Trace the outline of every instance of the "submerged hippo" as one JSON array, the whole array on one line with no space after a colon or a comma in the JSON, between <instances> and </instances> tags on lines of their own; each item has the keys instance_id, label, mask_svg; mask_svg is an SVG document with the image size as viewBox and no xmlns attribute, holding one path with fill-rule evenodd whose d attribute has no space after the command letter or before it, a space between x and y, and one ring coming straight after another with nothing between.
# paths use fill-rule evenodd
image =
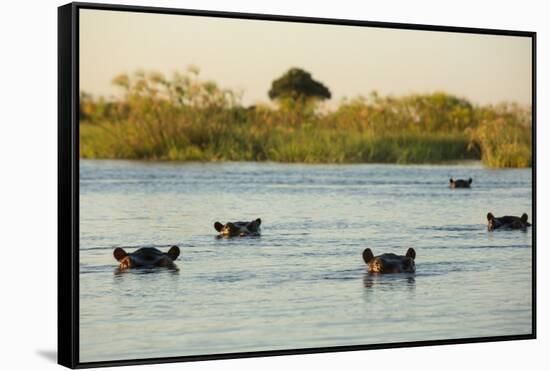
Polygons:
<instances>
[{"instance_id":1,"label":"submerged hippo","mask_svg":"<svg viewBox=\"0 0 550 371\"><path fill-rule=\"evenodd\" d=\"M472 181L473 181L471 177L467 180L462 179L458 179L454 180L453 178L450 178L449 183L449 187L452 188L470 188Z\"/></svg>"},{"instance_id":2,"label":"submerged hippo","mask_svg":"<svg viewBox=\"0 0 550 371\"><path fill-rule=\"evenodd\" d=\"M123 249L119 247L114 250L113 254L115 258L119 263L119 268L122 270L133 268L151 268L158 267L175 268L174 260L176 260L180 253L178 246L172 246L166 254L155 248L141 248L132 253L128 253Z\"/></svg>"},{"instance_id":3,"label":"submerged hippo","mask_svg":"<svg viewBox=\"0 0 550 371\"><path fill-rule=\"evenodd\" d=\"M488 225L488 230L491 231L497 229L521 229L525 230L528 226L532 226L528 221L528 215L524 212L521 217L511 216L495 217L490 211L487 215Z\"/></svg>"},{"instance_id":4,"label":"submerged hippo","mask_svg":"<svg viewBox=\"0 0 550 371\"><path fill-rule=\"evenodd\" d=\"M261 219L259 218L249 222L228 222L224 225L218 221L214 224L214 228L219 232L221 237L234 237L238 236L242 237L247 236L260 236L260 231Z\"/></svg>"},{"instance_id":5,"label":"submerged hippo","mask_svg":"<svg viewBox=\"0 0 550 371\"><path fill-rule=\"evenodd\" d=\"M391 253L386 253L375 257L369 247L363 251L363 259L367 265L369 273L414 273L416 269L415 266L416 251L412 248L408 249L405 256L398 255Z\"/></svg>"}]
</instances>

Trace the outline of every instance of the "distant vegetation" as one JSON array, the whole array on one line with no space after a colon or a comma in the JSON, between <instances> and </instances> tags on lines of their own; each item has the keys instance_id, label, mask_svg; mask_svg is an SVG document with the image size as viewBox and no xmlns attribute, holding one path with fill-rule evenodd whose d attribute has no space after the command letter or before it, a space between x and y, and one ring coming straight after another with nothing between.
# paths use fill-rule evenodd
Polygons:
<instances>
[{"instance_id":1,"label":"distant vegetation","mask_svg":"<svg viewBox=\"0 0 550 371\"><path fill-rule=\"evenodd\" d=\"M197 69L192 68L185 73L176 73L169 79L162 74L138 72L130 76L121 74L112 81L124 92L118 100L97 99L81 92L80 111L80 152L82 158L136 159L191 161L267 161L321 163L432 163L480 158L489 167L530 167L532 162L531 109L514 104L503 104L495 106L475 106L465 99L442 93L397 97L382 97L373 92L369 96L342 101L335 111L319 110L319 102L331 96L329 89L304 70L292 69L274 82L267 95L277 103L277 109L267 105L244 107L235 91L220 88L215 82L201 80Z\"/></svg>"}]
</instances>

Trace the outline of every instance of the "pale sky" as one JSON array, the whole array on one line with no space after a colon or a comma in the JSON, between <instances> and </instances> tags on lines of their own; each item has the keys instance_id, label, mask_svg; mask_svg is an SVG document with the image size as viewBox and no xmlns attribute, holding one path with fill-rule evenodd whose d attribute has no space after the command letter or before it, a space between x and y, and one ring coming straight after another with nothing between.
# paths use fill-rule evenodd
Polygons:
<instances>
[{"instance_id":1,"label":"pale sky","mask_svg":"<svg viewBox=\"0 0 550 371\"><path fill-rule=\"evenodd\" d=\"M200 78L216 81L221 87L242 91L244 105L270 101L267 94L273 80L279 77L291 67L300 67L310 72L314 78L329 87L333 96L331 100L335 105L344 97L366 96L374 89L382 95L399 95L443 91L470 99L474 103L482 104L508 101L531 104L531 39L526 37L501 36L327 25L139 13L81 9L80 14L80 88L96 96L111 96L119 92L111 83L112 78L121 73L131 73L139 70L164 72L168 77L174 71L185 71L190 64L200 67Z\"/></svg>"}]
</instances>

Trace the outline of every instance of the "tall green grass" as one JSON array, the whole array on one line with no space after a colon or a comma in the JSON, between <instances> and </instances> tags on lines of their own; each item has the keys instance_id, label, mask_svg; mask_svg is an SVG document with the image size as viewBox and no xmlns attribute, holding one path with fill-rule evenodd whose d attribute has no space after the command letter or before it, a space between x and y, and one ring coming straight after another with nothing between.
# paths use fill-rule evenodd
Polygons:
<instances>
[{"instance_id":1,"label":"tall green grass","mask_svg":"<svg viewBox=\"0 0 550 371\"><path fill-rule=\"evenodd\" d=\"M478 115L479 124L470 130L471 142L479 146L482 150L481 154L483 162L488 166L500 168L507 167L532 167L532 128L531 111L522 108L516 105L499 105L492 107L486 107L479 110Z\"/></svg>"},{"instance_id":2,"label":"tall green grass","mask_svg":"<svg viewBox=\"0 0 550 371\"><path fill-rule=\"evenodd\" d=\"M374 93L367 97L342 102L336 110L323 113L319 110L282 107L278 109L267 106L243 107L240 103L239 95L212 82L199 80L196 69L184 74L176 74L169 79L160 74L139 72L131 76L122 75L115 78L113 82L123 90L121 99L109 102L83 94L81 98L80 153L82 158L95 158L194 161L266 161L320 163L435 163L454 160L481 159L486 165L494 167L531 167L531 122L530 109L510 104L476 107L466 100L442 93L399 97L381 97Z\"/></svg>"}]
</instances>

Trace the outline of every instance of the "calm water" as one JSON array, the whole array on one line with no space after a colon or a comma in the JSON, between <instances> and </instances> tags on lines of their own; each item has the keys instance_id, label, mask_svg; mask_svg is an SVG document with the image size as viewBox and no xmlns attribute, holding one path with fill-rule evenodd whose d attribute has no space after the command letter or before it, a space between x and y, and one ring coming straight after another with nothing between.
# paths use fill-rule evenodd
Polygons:
<instances>
[{"instance_id":1,"label":"calm water","mask_svg":"<svg viewBox=\"0 0 550 371\"><path fill-rule=\"evenodd\" d=\"M531 231L486 231L485 216L491 210L495 215L532 213L531 170L489 170L476 163L454 166L340 165L297 165L260 163L176 164L81 160L80 229L80 352L82 362L205 354L519 334L531 333ZM181 246L177 272L160 269L154 272L134 271L115 275L116 262L111 253L117 245L130 250L150 245L165 251L172 243ZM416 248L416 275L369 276L360 255L369 246L376 255L387 252L404 253L408 247ZM263 218L261 238L215 239L214 221L249 220ZM471 190L452 190L447 187L449 176L475 179Z\"/></svg>"}]
</instances>

